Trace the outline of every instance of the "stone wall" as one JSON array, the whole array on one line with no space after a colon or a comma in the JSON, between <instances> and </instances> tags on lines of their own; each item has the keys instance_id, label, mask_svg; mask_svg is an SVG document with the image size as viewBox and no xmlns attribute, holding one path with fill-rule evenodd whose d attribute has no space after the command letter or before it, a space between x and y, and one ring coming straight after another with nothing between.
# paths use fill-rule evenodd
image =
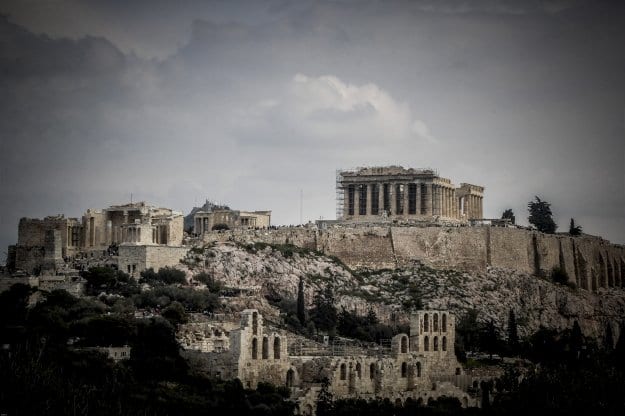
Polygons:
<instances>
[{"instance_id":1,"label":"stone wall","mask_svg":"<svg viewBox=\"0 0 625 416\"><path fill-rule=\"evenodd\" d=\"M567 234L550 235L530 230L502 227L478 226L471 227L437 226L402 226L394 225L362 224L346 226L335 226L320 230L304 227L289 227L272 230L244 230L212 232L204 234L204 241L237 241L243 243L259 241L274 244L288 243L320 251L327 255L336 256L351 268L384 269L408 266L417 261L433 268L450 269L472 272L482 272L491 266L548 277L555 266L566 271L570 280L582 288L594 291L601 287L625 287L625 246L611 244L598 237L588 236L572 237Z\"/></svg>"},{"instance_id":2,"label":"stone wall","mask_svg":"<svg viewBox=\"0 0 625 416\"><path fill-rule=\"evenodd\" d=\"M170 267L179 264L181 259L185 257L189 249L188 247L179 247L156 245L143 245L121 244L119 248L118 266L120 270L132 275L137 278L140 272L151 267L156 271L163 267Z\"/></svg>"}]
</instances>

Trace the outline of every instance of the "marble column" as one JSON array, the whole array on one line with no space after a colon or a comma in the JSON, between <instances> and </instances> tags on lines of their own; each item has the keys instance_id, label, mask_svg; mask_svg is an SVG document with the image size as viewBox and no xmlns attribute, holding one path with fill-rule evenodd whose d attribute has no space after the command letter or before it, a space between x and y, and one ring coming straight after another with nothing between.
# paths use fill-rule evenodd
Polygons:
<instances>
[{"instance_id":1,"label":"marble column","mask_svg":"<svg viewBox=\"0 0 625 416\"><path fill-rule=\"evenodd\" d=\"M382 213L384 209L384 184L379 182L378 187L378 214L382 214Z\"/></svg>"},{"instance_id":2,"label":"marble column","mask_svg":"<svg viewBox=\"0 0 625 416\"><path fill-rule=\"evenodd\" d=\"M429 183L426 186L426 202L425 200L426 206L426 215L431 216L433 215L433 194L432 192L433 188L433 184Z\"/></svg>"},{"instance_id":3,"label":"marble column","mask_svg":"<svg viewBox=\"0 0 625 416\"><path fill-rule=\"evenodd\" d=\"M372 215L372 190L373 184L369 184L365 185L367 188L366 193L367 197L366 206L366 215Z\"/></svg>"},{"instance_id":4,"label":"marble column","mask_svg":"<svg viewBox=\"0 0 625 416\"><path fill-rule=\"evenodd\" d=\"M359 214L360 197L360 192L359 185L354 185L354 216L358 216Z\"/></svg>"},{"instance_id":5,"label":"marble column","mask_svg":"<svg viewBox=\"0 0 625 416\"><path fill-rule=\"evenodd\" d=\"M403 207L404 207L403 212L404 216L407 216L409 213L409 183L406 183L402 186L404 186L404 193L403 198L404 196Z\"/></svg>"},{"instance_id":6,"label":"marble column","mask_svg":"<svg viewBox=\"0 0 625 416\"><path fill-rule=\"evenodd\" d=\"M416 184L416 204L415 202L416 210L416 215L420 215L421 213L421 184L422 183L418 182Z\"/></svg>"}]
</instances>

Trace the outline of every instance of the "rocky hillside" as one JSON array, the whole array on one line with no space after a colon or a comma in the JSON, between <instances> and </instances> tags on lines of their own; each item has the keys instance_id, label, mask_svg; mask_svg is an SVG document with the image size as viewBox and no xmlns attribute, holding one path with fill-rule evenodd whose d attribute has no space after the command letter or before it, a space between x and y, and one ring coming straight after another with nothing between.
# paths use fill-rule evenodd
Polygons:
<instances>
[{"instance_id":1,"label":"rocky hillside","mask_svg":"<svg viewBox=\"0 0 625 416\"><path fill-rule=\"evenodd\" d=\"M408 269L370 272L365 270L351 271L338 260L307 250L285 245L275 246L263 244L215 243L190 251L184 262L190 276L205 271L226 286L251 289L266 297L296 299L299 277L304 279L306 301L311 304L315 291L330 285L334 289L338 305L364 314L372 307L383 321L389 321L392 315L405 322L409 310L421 303L425 309L448 309L460 316L470 309L476 309L480 320L493 320L500 331L505 331L509 310L515 310L521 336L533 333L541 326L557 329L570 328L576 319L586 336L601 337L609 322L617 340L620 324L625 318L625 292L621 289L600 290L597 294L564 285L555 284L545 279L518 272L491 268L485 273L473 273L439 270L417 265Z\"/></svg>"}]
</instances>

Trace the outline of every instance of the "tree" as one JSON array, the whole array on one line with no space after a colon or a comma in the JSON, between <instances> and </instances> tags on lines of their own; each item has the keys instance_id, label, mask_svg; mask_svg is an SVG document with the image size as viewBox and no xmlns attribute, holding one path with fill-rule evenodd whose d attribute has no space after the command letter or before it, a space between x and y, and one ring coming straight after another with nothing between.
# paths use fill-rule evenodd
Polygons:
<instances>
[{"instance_id":1,"label":"tree","mask_svg":"<svg viewBox=\"0 0 625 416\"><path fill-rule=\"evenodd\" d=\"M529 223L533 225L541 232L552 234L555 232L557 227L553 219L549 202L543 201L537 196L535 196L535 201L530 201L528 204L528 210L530 214L528 219Z\"/></svg>"},{"instance_id":2,"label":"tree","mask_svg":"<svg viewBox=\"0 0 625 416\"><path fill-rule=\"evenodd\" d=\"M323 379L317 400L317 405L316 416L328 416L333 414L333 396L330 390L330 383L327 377Z\"/></svg>"},{"instance_id":3,"label":"tree","mask_svg":"<svg viewBox=\"0 0 625 416\"><path fill-rule=\"evenodd\" d=\"M569 234L573 236L576 236L581 235L582 231L582 227L578 225L575 225L574 219L572 218L571 217L570 223Z\"/></svg>"},{"instance_id":4,"label":"tree","mask_svg":"<svg viewBox=\"0 0 625 416\"><path fill-rule=\"evenodd\" d=\"M304 293L304 284L303 279L304 278L300 277L298 286L297 309L297 316L301 324L304 325L306 324L306 313Z\"/></svg>"},{"instance_id":5,"label":"tree","mask_svg":"<svg viewBox=\"0 0 625 416\"><path fill-rule=\"evenodd\" d=\"M614 340L612 330L610 323L607 323L605 334L605 336L604 347L606 351L612 351L614 347Z\"/></svg>"},{"instance_id":6,"label":"tree","mask_svg":"<svg viewBox=\"0 0 625 416\"><path fill-rule=\"evenodd\" d=\"M181 303L177 301L173 301L161 314L163 318L167 319L174 326L188 322L188 318L184 307Z\"/></svg>"},{"instance_id":7,"label":"tree","mask_svg":"<svg viewBox=\"0 0 625 416\"><path fill-rule=\"evenodd\" d=\"M512 210L513 209L506 209L503 213L501 218L504 219L509 219L511 223L511 224L515 224L515 216Z\"/></svg>"},{"instance_id":8,"label":"tree","mask_svg":"<svg viewBox=\"0 0 625 416\"><path fill-rule=\"evenodd\" d=\"M311 313L311 317L317 328L323 330L331 332L335 330L337 323L337 311L334 303L334 296L331 288L328 285L326 288L317 292L314 299L314 307Z\"/></svg>"},{"instance_id":9,"label":"tree","mask_svg":"<svg viewBox=\"0 0 625 416\"><path fill-rule=\"evenodd\" d=\"M508 344L509 348L512 353L516 353L518 350L518 341L519 343L517 328L516 318L513 310L512 309L509 311L508 324Z\"/></svg>"}]
</instances>

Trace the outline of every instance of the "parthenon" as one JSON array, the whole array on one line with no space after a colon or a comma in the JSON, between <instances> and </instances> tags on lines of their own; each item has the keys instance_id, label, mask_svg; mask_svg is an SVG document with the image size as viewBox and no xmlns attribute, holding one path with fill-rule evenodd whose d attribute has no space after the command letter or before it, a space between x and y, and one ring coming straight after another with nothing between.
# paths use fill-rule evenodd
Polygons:
<instances>
[{"instance_id":1,"label":"parthenon","mask_svg":"<svg viewBox=\"0 0 625 416\"><path fill-rule=\"evenodd\" d=\"M337 171L337 219L375 221L383 217L391 217L399 219L432 219L439 217L454 220L466 221L472 219L481 219L483 215L483 203L484 187L465 183L457 187L449 179L441 177L432 169L407 169L400 166L390 166L386 167L368 167L351 170Z\"/></svg>"}]
</instances>

